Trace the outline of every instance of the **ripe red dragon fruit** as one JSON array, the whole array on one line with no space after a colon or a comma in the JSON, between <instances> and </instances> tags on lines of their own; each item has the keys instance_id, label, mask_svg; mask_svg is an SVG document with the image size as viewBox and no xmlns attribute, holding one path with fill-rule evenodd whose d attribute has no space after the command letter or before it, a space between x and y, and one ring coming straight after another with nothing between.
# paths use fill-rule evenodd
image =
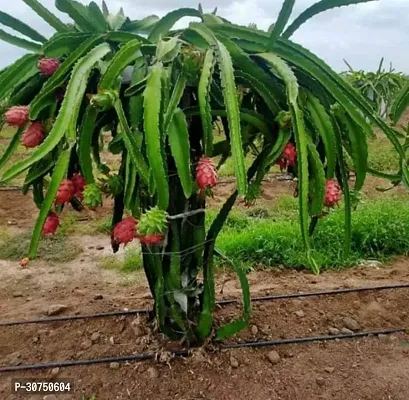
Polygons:
<instances>
[{"instance_id":1,"label":"ripe red dragon fruit","mask_svg":"<svg viewBox=\"0 0 409 400\"><path fill-rule=\"evenodd\" d=\"M198 163L196 169L196 181L200 190L204 191L213 187L217 184L217 179L218 179L216 170L211 159L206 157L202 157Z\"/></svg>"},{"instance_id":2,"label":"ripe red dragon fruit","mask_svg":"<svg viewBox=\"0 0 409 400\"><path fill-rule=\"evenodd\" d=\"M342 195L341 189L338 183L334 180L327 180L326 185L325 201L324 202L325 206L331 208L337 205L341 199Z\"/></svg>"},{"instance_id":3,"label":"ripe red dragon fruit","mask_svg":"<svg viewBox=\"0 0 409 400\"><path fill-rule=\"evenodd\" d=\"M289 167L289 166L294 167L296 163L297 153L295 146L291 143L289 141L285 147L277 163L280 167L281 170L283 170Z\"/></svg>"},{"instance_id":4,"label":"ripe red dragon fruit","mask_svg":"<svg viewBox=\"0 0 409 400\"><path fill-rule=\"evenodd\" d=\"M118 244L126 244L132 241L136 236L136 227L137 221L132 217L128 217L123 220L117 224L114 228L113 233L113 241Z\"/></svg>"},{"instance_id":5,"label":"ripe red dragon fruit","mask_svg":"<svg viewBox=\"0 0 409 400\"><path fill-rule=\"evenodd\" d=\"M10 108L4 113L4 120L8 125L13 126L17 126L17 127L25 125L28 121L29 117L29 107L27 106L14 106Z\"/></svg>"},{"instance_id":6,"label":"ripe red dragon fruit","mask_svg":"<svg viewBox=\"0 0 409 400\"><path fill-rule=\"evenodd\" d=\"M52 212L48 215L48 216L44 225L43 230L43 235L51 234L52 236L56 232L59 226L60 221L58 215Z\"/></svg>"},{"instance_id":7,"label":"ripe red dragon fruit","mask_svg":"<svg viewBox=\"0 0 409 400\"><path fill-rule=\"evenodd\" d=\"M30 124L25 131L22 137L21 142L26 148L32 148L36 147L42 143L44 139L44 136L43 127L42 123L37 121Z\"/></svg>"},{"instance_id":8,"label":"ripe red dragon fruit","mask_svg":"<svg viewBox=\"0 0 409 400\"><path fill-rule=\"evenodd\" d=\"M61 205L71 200L75 193L75 189L73 183L70 179L64 179L59 186L55 202L56 205Z\"/></svg>"},{"instance_id":9,"label":"ripe red dragon fruit","mask_svg":"<svg viewBox=\"0 0 409 400\"><path fill-rule=\"evenodd\" d=\"M74 196L81 200L83 199L83 193L85 189L86 183L85 179L80 174L76 173L71 178L74 188Z\"/></svg>"},{"instance_id":10,"label":"ripe red dragon fruit","mask_svg":"<svg viewBox=\"0 0 409 400\"><path fill-rule=\"evenodd\" d=\"M163 239L163 234L161 233L155 233L155 234L144 236L138 236L138 238L141 244L148 246L155 245L159 245L162 243Z\"/></svg>"},{"instance_id":11,"label":"ripe red dragon fruit","mask_svg":"<svg viewBox=\"0 0 409 400\"><path fill-rule=\"evenodd\" d=\"M41 74L48 76L50 76L54 74L58 69L61 65L59 60L55 58L41 58L38 63L37 66Z\"/></svg>"}]
</instances>

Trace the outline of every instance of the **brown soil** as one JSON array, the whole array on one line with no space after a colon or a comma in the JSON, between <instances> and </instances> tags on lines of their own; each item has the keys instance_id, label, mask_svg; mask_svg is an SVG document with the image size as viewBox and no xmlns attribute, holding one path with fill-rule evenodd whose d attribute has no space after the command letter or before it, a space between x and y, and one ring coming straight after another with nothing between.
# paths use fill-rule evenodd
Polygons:
<instances>
[{"instance_id":1,"label":"brown soil","mask_svg":"<svg viewBox=\"0 0 409 400\"><path fill-rule=\"evenodd\" d=\"M162 361L121 364L118 369L112 369L108 364L60 369L58 376L76 379L75 393L57 398L81 400L83 393L87 400L95 393L97 400L136 399L236 399L272 400L278 399L407 400L409 396L409 335L399 334L382 337L283 346L274 348L281 357L277 364L270 363L266 355L273 348L220 351L216 348L196 349L190 358L169 360L166 353L181 347L164 340L143 317L139 319L119 317L38 325L0 327L0 365L35 363L51 361L76 360L123 355L145 352L157 352ZM54 266L40 261L33 262L24 270L16 262L0 261L0 320L5 321L42 317L51 305L62 304L68 307L62 315L71 315L150 307L151 300L142 271L124 277L114 271L102 270L95 265L100 254L109 254L109 238L105 236L82 236L74 238L84 249L77 260ZM284 300L254 304L252 325L257 326L244 331L229 341L304 337L327 334L330 327L343 329L343 317L350 316L359 323L359 331L409 327L409 289L384 292L368 292L316 298ZM403 258L383 267L360 267L350 271L328 272L316 277L307 273L272 269L249 274L253 296L409 282L409 262ZM38 212L31 201L15 191L0 191L0 225L10 233L31 227ZM51 370L0 374L0 399L19 399L42 400L43 396L19 396L10 394L10 378L15 377L51 378ZM292 181L265 181L259 206L268 205L284 193L293 194ZM218 298L237 298L241 295L238 283L231 272L220 272L217 281ZM234 304L218 309L216 318L219 325L240 316L240 308ZM225 183L216 188L213 204L217 207L234 188L234 183ZM375 196L377 186L381 181L370 179L366 187L366 196ZM83 213L90 218L96 218L108 212L109 202L97 214ZM96 331L100 335L91 345L89 340ZM392 195L406 195L398 187ZM18 225L6 226L9 220L15 220ZM233 367L232 356L238 361L238 368ZM138 326L139 333L130 325L134 321ZM96 250L97 245L103 246L104 250Z\"/></svg>"},{"instance_id":2,"label":"brown soil","mask_svg":"<svg viewBox=\"0 0 409 400\"><path fill-rule=\"evenodd\" d=\"M62 399L80 399L84 392L88 397L95 393L97 400L130 399L244 399L251 395L256 400L277 399L387 399L406 400L409 395L409 335L393 335L389 338L377 337L348 341L304 344L276 347L282 359L274 366L265 358L270 349L220 351L216 350L196 351L189 359L175 359L168 363L152 362L122 364L118 370L105 365L61 369L58 376L76 379L75 394L68 396L58 396ZM86 262L64 264L64 272L57 270L47 276L47 266L36 263L25 269L3 262L1 273L1 320L11 320L43 316L50 305L63 304L67 306L66 315L148 307L152 304L143 276L131 286L123 286L119 278L98 273ZM165 341L151 330L144 317L138 321L143 333L141 337L132 329L131 322L135 319L121 317L61 323L0 328L0 365L10 364L15 352L20 352L19 363L29 363L96 358L154 351L161 355L178 347ZM342 328L344 316L351 316L358 322L360 331L404 327L409 327L409 290L386 291L259 303L254 303L252 324L258 327L255 336L249 328L231 340L277 339L327 334L329 327ZM408 262L402 259L384 268L363 268L335 273L325 273L317 278L306 273L272 271L256 272L249 276L253 294L260 295L409 282ZM50 378L50 370L35 372L4 373L0 375L0 399L24 398L10 394L10 380L13 376ZM239 297L239 286L231 273L219 276L217 289L220 297ZM240 309L236 304L218 309L217 319L220 324L239 316ZM101 336L91 345L86 342L96 331ZM231 357L237 358L239 368L231 368ZM154 379L151 368L155 368L160 377ZM43 399L32 395L31 400Z\"/></svg>"}]
</instances>

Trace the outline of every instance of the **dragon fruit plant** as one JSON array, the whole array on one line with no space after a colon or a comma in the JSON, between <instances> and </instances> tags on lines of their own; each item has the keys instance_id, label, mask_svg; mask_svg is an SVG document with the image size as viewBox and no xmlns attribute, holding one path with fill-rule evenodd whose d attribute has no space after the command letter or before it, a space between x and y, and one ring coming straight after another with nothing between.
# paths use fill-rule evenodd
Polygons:
<instances>
[{"instance_id":1,"label":"dragon fruit plant","mask_svg":"<svg viewBox=\"0 0 409 400\"><path fill-rule=\"evenodd\" d=\"M29 251L29 259L35 258L42 234L55 234L59 225L59 212L68 203L96 208L102 204L104 191L114 197L112 225L112 245L114 250L133 241L141 243L144 268L155 303L154 313L160 330L172 338L193 342L202 341L213 333L213 313L215 306L214 255L224 257L216 247L216 239L237 199L244 198L250 205L256 201L263 177L277 163L284 169L290 168L297 178L301 232L311 267L317 272L311 253L309 225L327 209L335 206L343 195L345 206L346 252L350 243L351 201L348 170L344 154L351 156L355 176L353 191L361 190L367 171L367 136L372 134L370 122L380 127L394 145L402 160L402 179L408 180L405 153L393 130L373 112L370 104L322 60L290 39L291 35L312 16L331 8L364 0L320 1L302 13L287 27L295 1L285 0L278 18L268 31L235 25L214 13L206 13L201 9L183 8L171 12L162 18L151 16L137 20L128 19L122 10L112 15L103 1L101 9L95 2L85 5L73 0L56 0L56 8L70 17L74 23L65 24L36 0L21 0L57 31L50 39L2 11L0 22L20 33L18 37L0 30L2 40L26 49L30 52L0 72L0 99L4 123L17 128L16 132L0 161L0 180L5 183L25 173L24 189L32 188L35 202L40 209ZM208 229L205 225L206 199L217 184L217 170L230 156L234 161L237 186ZM242 269L236 268L243 290L243 314L240 319L216 330L217 339L233 334L247 325L251 310L248 283ZM121 156L120 171L113 171L101 161L101 136L111 135L108 151ZM11 166L6 163L20 142L31 149L25 158ZM213 134L215 121L224 125L225 139L216 143ZM195 19L184 30L172 28L184 16ZM255 155L251 167L246 171L244 158L250 152Z\"/></svg>"}]
</instances>

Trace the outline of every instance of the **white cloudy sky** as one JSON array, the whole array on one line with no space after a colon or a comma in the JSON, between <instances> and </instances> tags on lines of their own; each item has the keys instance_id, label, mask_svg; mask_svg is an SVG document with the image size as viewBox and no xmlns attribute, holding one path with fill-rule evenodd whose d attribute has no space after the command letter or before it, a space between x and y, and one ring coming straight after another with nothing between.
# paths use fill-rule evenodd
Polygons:
<instances>
[{"instance_id":1,"label":"white cloudy sky","mask_svg":"<svg viewBox=\"0 0 409 400\"><path fill-rule=\"evenodd\" d=\"M409 0L381 0L335 9L319 15L305 24L292 38L306 47L315 52L337 70L342 70L346 68L342 60L346 58L355 69L375 70L382 56L388 63L392 61L395 69L409 72ZM261 28L266 29L275 20L283 0L201 0L205 10L210 12L217 5L219 14L236 23L243 24L254 22ZM182 7L197 7L198 0L106 0L109 8L116 11L122 6L129 17L137 19L153 14L162 16L172 9ZM0 0L0 9L24 21L47 36L51 35L53 31L21 0ZM0 42L0 50L2 55L0 59L0 68L7 65L25 52L6 43ZM305 8L316 2L316 0L297 0L293 16L297 16ZM55 11L54 0L39 0L50 10ZM64 15L59 14L60 18L65 19ZM80 0L85 4L89 0Z\"/></svg>"}]
</instances>

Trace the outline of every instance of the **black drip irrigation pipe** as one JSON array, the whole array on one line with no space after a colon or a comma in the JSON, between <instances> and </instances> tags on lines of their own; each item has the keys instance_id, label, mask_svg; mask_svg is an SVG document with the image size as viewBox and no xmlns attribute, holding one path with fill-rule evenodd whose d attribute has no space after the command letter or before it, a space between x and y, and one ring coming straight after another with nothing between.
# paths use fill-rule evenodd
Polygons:
<instances>
[{"instance_id":1,"label":"black drip irrigation pipe","mask_svg":"<svg viewBox=\"0 0 409 400\"><path fill-rule=\"evenodd\" d=\"M56 322L62 322L75 320L86 319L92 319L110 317L121 316L142 314L145 313L149 313L149 309L139 309L135 310L121 311L116 311L103 313L89 314L69 316L64 316L49 318L43 318L26 320L20 321L0 322L0 327L14 326L18 325L37 324L44 324Z\"/></svg>"},{"instance_id":2,"label":"black drip irrigation pipe","mask_svg":"<svg viewBox=\"0 0 409 400\"><path fill-rule=\"evenodd\" d=\"M341 289L326 291L286 294L251 298L252 302L272 301L276 300L298 298L316 297L334 295L370 291L382 291L398 289L404 289L409 288L409 284L397 284L395 285L389 285L369 287ZM118 311L103 313L90 314L70 316L64 316L49 318L43 318L18 321L0 322L0 327L14 326L18 325L35 324L43 324L57 322L64 322L74 320L99 318L134 315L151 312L147 309L140 309L138 310ZM240 300L234 299L217 301L217 304L222 306L231 304L240 303Z\"/></svg>"},{"instance_id":3,"label":"black drip irrigation pipe","mask_svg":"<svg viewBox=\"0 0 409 400\"><path fill-rule=\"evenodd\" d=\"M271 347L276 346L314 342L329 341L351 339L380 335L389 335L399 333L405 333L409 329L391 329L387 330L376 330L364 332L329 336L328 335L312 337L297 338L263 341L254 341L239 343L234 343L221 345L219 349L256 348ZM6 372L32 370L37 370L67 367L82 366L117 362L142 361L156 358L157 353L144 353L132 355L82 360L55 362L32 364L28 364L16 366L4 366L0 367L0 373ZM192 351L185 349L173 353L173 357L186 357L190 355Z\"/></svg>"},{"instance_id":4,"label":"black drip irrigation pipe","mask_svg":"<svg viewBox=\"0 0 409 400\"><path fill-rule=\"evenodd\" d=\"M381 291L397 289L404 289L409 288L409 284L397 284L395 285L390 285L369 287L341 289L325 291L314 292L300 293L287 294L258 297L252 298L251 301L254 302L271 301L284 299L303 298L323 296L343 294L353 293L357 292L374 291ZM227 305L239 302L236 298L231 300L222 300L217 302L217 304L222 305Z\"/></svg>"}]
</instances>

